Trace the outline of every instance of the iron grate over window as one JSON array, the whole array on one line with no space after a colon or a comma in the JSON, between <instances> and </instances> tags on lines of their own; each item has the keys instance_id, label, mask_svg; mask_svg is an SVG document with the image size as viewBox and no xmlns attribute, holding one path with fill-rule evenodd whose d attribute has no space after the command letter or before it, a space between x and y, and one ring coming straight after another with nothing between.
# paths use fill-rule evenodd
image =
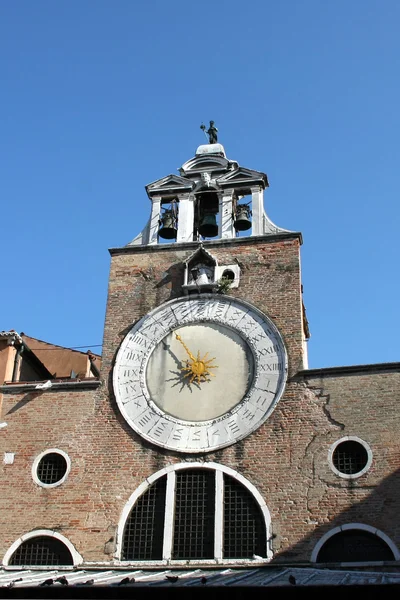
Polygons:
<instances>
[{"instance_id":1,"label":"iron grate over window","mask_svg":"<svg viewBox=\"0 0 400 600\"><path fill-rule=\"evenodd\" d=\"M192 560L212 560L252 558L255 554L267 558L267 539L265 517L251 488L237 477L230 475L222 468L193 467L188 469L186 465L164 471L146 491L136 499L126 520L122 537L121 560L125 561Z\"/></svg>"},{"instance_id":2,"label":"iron grate over window","mask_svg":"<svg viewBox=\"0 0 400 600\"><path fill-rule=\"evenodd\" d=\"M59 482L65 475L67 471L67 461L62 454L50 452L52 453L45 454L40 461L37 468L37 476L40 482L49 485Z\"/></svg>"},{"instance_id":3,"label":"iron grate over window","mask_svg":"<svg viewBox=\"0 0 400 600\"><path fill-rule=\"evenodd\" d=\"M163 536L165 513L166 475L158 480L142 495L134 506L127 520L123 537L123 543L122 560L153 560L162 559Z\"/></svg>"},{"instance_id":4,"label":"iron grate over window","mask_svg":"<svg viewBox=\"0 0 400 600\"><path fill-rule=\"evenodd\" d=\"M355 441L344 441L336 447L332 457L333 464L340 473L348 475L353 475L358 473L364 469L368 461L368 454L363 445Z\"/></svg>"},{"instance_id":5,"label":"iron grate over window","mask_svg":"<svg viewBox=\"0 0 400 600\"><path fill-rule=\"evenodd\" d=\"M224 477L224 539L223 544L224 554L224 558L251 558L254 554L265 557L266 553L266 540L264 520L259 507L252 495L245 487L233 478L225 474Z\"/></svg>"},{"instance_id":6,"label":"iron grate over window","mask_svg":"<svg viewBox=\"0 0 400 600\"><path fill-rule=\"evenodd\" d=\"M71 553L64 543L57 539L49 536L39 536L30 539L22 543L13 554L10 560L9 564L13 566L46 566L73 565L73 561Z\"/></svg>"},{"instance_id":7,"label":"iron grate over window","mask_svg":"<svg viewBox=\"0 0 400 600\"><path fill-rule=\"evenodd\" d=\"M215 471L193 469L178 472L176 476L175 515L175 522L173 544L173 559L205 559L214 557L214 530L215 508Z\"/></svg>"},{"instance_id":8,"label":"iron grate over window","mask_svg":"<svg viewBox=\"0 0 400 600\"><path fill-rule=\"evenodd\" d=\"M383 540L373 533L356 529L352 529L338 533L329 538L318 553L317 562L353 562L376 561L390 561L395 559L393 553L388 545Z\"/></svg>"}]
</instances>

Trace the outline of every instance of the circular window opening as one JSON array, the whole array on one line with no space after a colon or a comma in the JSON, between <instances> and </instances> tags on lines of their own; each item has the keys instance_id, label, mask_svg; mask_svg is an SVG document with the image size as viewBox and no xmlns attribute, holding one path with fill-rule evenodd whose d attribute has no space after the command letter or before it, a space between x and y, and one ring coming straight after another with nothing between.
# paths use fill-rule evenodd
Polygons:
<instances>
[{"instance_id":1,"label":"circular window opening","mask_svg":"<svg viewBox=\"0 0 400 600\"><path fill-rule=\"evenodd\" d=\"M37 477L40 483L47 485L53 485L60 482L65 476L67 472L68 466L66 459L63 455L55 452L51 452L44 455L40 460L37 467Z\"/></svg>"},{"instance_id":2,"label":"circular window opening","mask_svg":"<svg viewBox=\"0 0 400 600\"><path fill-rule=\"evenodd\" d=\"M228 269L224 271L222 277L223 277L232 282L234 281L235 275L233 271L229 269Z\"/></svg>"},{"instance_id":3,"label":"circular window opening","mask_svg":"<svg viewBox=\"0 0 400 600\"><path fill-rule=\"evenodd\" d=\"M354 475L359 473L367 467L368 461L368 453L365 447L360 442L347 440L338 444L333 452L332 459L333 464L339 473L346 475Z\"/></svg>"}]
</instances>

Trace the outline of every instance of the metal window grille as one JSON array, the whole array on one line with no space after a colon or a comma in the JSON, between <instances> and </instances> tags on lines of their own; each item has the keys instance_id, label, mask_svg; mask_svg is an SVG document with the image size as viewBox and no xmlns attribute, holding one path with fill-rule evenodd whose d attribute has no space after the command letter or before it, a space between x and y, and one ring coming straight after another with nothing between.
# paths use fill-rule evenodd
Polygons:
<instances>
[{"instance_id":1,"label":"metal window grille","mask_svg":"<svg viewBox=\"0 0 400 600\"><path fill-rule=\"evenodd\" d=\"M363 445L358 442L352 441L346 441L339 444L338 445L335 450L332 457L334 466L340 473L352 475L362 471L366 465L368 460L368 455L366 450Z\"/></svg>"},{"instance_id":2,"label":"metal window grille","mask_svg":"<svg viewBox=\"0 0 400 600\"><path fill-rule=\"evenodd\" d=\"M67 470L67 463L65 457L58 453L48 453L42 457L37 468L37 476L40 481L45 484L54 484L61 480L64 476Z\"/></svg>"},{"instance_id":3,"label":"metal window grille","mask_svg":"<svg viewBox=\"0 0 400 600\"><path fill-rule=\"evenodd\" d=\"M12 556L9 564L15 566L46 566L69 565L73 565L73 561L72 556L68 548L59 540L55 538L47 536L39 536L30 539L22 543L17 549Z\"/></svg>"},{"instance_id":4,"label":"metal window grille","mask_svg":"<svg viewBox=\"0 0 400 600\"><path fill-rule=\"evenodd\" d=\"M262 556L266 556L266 534L264 520L260 509L256 501L250 492L243 485L233 478L225 474L224 477L224 537L223 546L224 558L251 558L254 554Z\"/></svg>"},{"instance_id":5,"label":"metal window grille","mask_svg":"<svg viewBox=\"0 0 400 600\"><path fill-rule=\"evenodd\" d=\"M215 510L215 471L195 469L177 472L176 479L175 512L175 520L173 546L173 559L205 559L214 557L214 532Z\"/></svg>"},{"instance_id":6,"label":"metal window grille","mask_svg":"<svg viewBox=\"0 0 400 600\"><path fill-rule=\"evenodd\" d=\"M360 530L346 530L348 531L338 533L329 538L318 553L317 562L353 562L394 560L394 556L388 545L380 538L372 533Z\"/></svg>"},{"instance_id":7,"label":"metal window grille","mask_svg":"<svg viewBox=\"0 0 400 600\"><path fill-rule=\"evenodd\" d=\"M123 538L123 545L122 556L123 560L155 560L162 559L162 555L164 524L165 515L166 475L155 482L138 500L132 509L126 523Z\"/></svg>"}]
</instances>

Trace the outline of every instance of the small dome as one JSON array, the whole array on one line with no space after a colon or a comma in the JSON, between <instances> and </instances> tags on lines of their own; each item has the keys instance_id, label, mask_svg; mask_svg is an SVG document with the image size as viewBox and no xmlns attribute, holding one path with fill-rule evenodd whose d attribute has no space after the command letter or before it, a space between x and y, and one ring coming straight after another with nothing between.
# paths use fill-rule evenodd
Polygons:
<instances>
[{"instance_id":1,"label":"small dome","mask_svg":"<svg viewBox=\"0 0 400 600\"><path fill-rule=\"evenodd\" d=\"M222 144L216 143L214 144L207 144L201 145L197 148L196 152L196 156L206 155L211 154L216 154L221 155L225 158L227 157L226 156L224 148Z\"/></svg>"}]
</instances>

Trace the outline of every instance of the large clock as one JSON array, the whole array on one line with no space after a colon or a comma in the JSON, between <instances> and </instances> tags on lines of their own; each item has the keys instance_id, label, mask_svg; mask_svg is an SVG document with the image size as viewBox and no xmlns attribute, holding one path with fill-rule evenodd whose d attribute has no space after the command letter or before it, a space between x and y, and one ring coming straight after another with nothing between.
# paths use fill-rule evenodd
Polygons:
<instances>
[{"instance_id":1,"label":"large clock","mask_svg":"<svg viewBox=\"0 0 400 600\"><path fill-rule=\"evenodd\" d=\"M284 390L287 372L287 355L280 333L271 321L261 312L247 303L223 295L203 294L173 300L155 309L136 323L124 339L118 352L113 375L114 390L118 407L131 428L148 441L171 450L189 453L207 452L227 446L247 436L261 425L272 412Z\"/></svg>"}]
</instances>

